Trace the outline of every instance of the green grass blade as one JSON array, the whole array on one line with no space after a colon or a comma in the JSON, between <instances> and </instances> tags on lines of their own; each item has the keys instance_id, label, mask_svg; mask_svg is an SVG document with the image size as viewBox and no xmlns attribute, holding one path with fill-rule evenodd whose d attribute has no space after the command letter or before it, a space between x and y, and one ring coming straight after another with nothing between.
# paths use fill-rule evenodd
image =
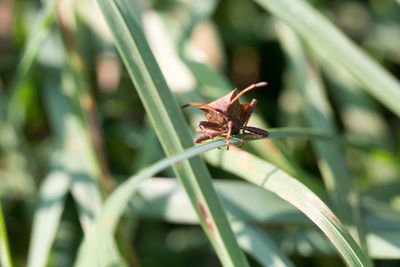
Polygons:
<instances>
[{"instance_id":1,"label":"green grass blade","mask_svg":"<svg viewBox=\"0 0 400 267\"><path fill-rule=\"evenodd\" d=\"M232 148L233 149L224 154L222 150L205 153L210 163L215 164L225 169L232 170L238 175L244 177L251 182L260 185L260 180L270 179L263 187L275 193L297 207L315 222L329 238L343 256L350 263L354 263L357 267L360 262L369 267L369 263L355 241L331 212L313 193L301 184L274 166L245 152ZM105 249L104 241L111 237L115 230L118 220L122 215L129 202L136 192L143 181L171 165L209 150L226 145L225 139L215 141L189 149L184 152L160 161L143 170L120 185L109 197L105 203L93 230L93 235L89 235L84 241L80 249L76 264L76 266L86 266L95 264L98 255ZM231 144L241 142L240 136L231 137ZM276 188L283 187L282 193ZM264 176L269 174L269 178Z\"/></svg>"},{"instance_id":2,"label":"green grass blade","mask_svg":"<svg viewBox=\"0 0 400 267\"><path fill-rule=\"evenodd\" d=\"M96 255L100 255L105 248L103 241L108 239L114 232L119 219L122 215L128 204L136 192L143 181L175 163L197 155L211 149L214 149L225 144L225 140L219 140L203 145L197 146L188 150L183 153L174 156L160 161L143 170L136 175L130 178L120 185L109 197L104 205L101 215L96 221L96 225L94 229L94 234L88 237L81 246L76 264L76 266L89 266L96 265L98 258ZM237 225L235 231L240 242L245 243L242 245L251 250L251 245L256 245L260 247L255 251L250 253L263 262L275 263L278 266L285 266L284 263L286 263L290 266L289 261L277 249L273 244L266 241L256 237L254 231L243 226ZM240 138L234 138L232 143L240 142ZM268 256L264 254L268 252ZM254 242L251 244L248 242Z\"/></svg>"},{"instance_id":3,"label":"green grass blade","mask_svg":"<svg viewBox=\"0 0 400 267\"><path fill-rule=\"evenodd\" d=\"M22 111L19 98L24 85L28 80L30 71L39 52L49 32L54 19L57 5L60 0L47 0L37 22L34 26L28 40L14 78L11 85L11 93L7 108L8 119L18 125L22 122L24 109Z\"/></svg>"},{"instance_id":4,"label":"green grass blade","mask_svg":"<svg viewBox=\"0 0 400 267\"><path fill-rule=\"evenodd\" d=\"M231 220L266 225L281 226L280 231L273 230L270 236L279 243L281 248L287 253L307 256L312 255L335 255L336 252L324 235L320 232L311 229L313 225L299 210L274 194L248 183L234 180L214 180L214 185ZM137 193L130 203L130 211L140 217L166 221L177 224L198 224L198 219L182 188L175 179L165 178L153 178L143 183L138 189ZM398 231L400 226L400 217L397 211L391 211L381 212L385 209L381 206L373 207L370 203L368 206L362 205L365 210L364 223L367 227L367 241L369 256L373 258L393 259L400 258L400 248ZM265 209L265 203L268 203L268 209ZM254 256L251 251L245 250ZM284 227L289 226L289 231ZM243 244L238 243L245 249ZM293 227L297 228L294 232Z\"/></svg>"},{"instance_id":5,"label":"green grass blade","mask_svg":"<svg viewBox=\"0 0 400 267\"><path fill-rule=\"evenodd\" d=\"M329 132L325 130L316 128L298 127L282 127L278 128L272 128L268 130L273 138L285 138L290 137L307 138L313 140L328 141L334 144L347 146L361 150L368 151L384 151L390 153L380 142L376 142L369 140L364 140L358 136L352 136L344 137L337 135L333 135Z\"/></svg>"},{"instance_id":6,"label":"green grass blade","mask_svg":"<svg viewBox=\"0 0 400 267\"><path fill-rule=\"evenodd\" d=\"M261 230L246 224L242 222L232 222L232 226L237 238L240 245L244 250L255 258L263 266L295 266L279 249L275 244L264 231Z\"/></svg>"},{"instance_id":7,"label":"green grass blade","mask_svg":"<svg viewBox=\"0 0 400 267\"><path fill-rule=\"evenodd\" d=\"M351 76L343 69L336 68L326 61L321 64L329 85L333 87L330 91L335 105L337 108L344 126L347 132L363 137L368 138L372 140L376 140L390 148L394 148L393 138L390 134L389 126L384 117L380 108L370 96L365 93Z\"/></svg>"},{"instance_id":8,"label":"green grass blade","mask_svg":"<svg viewBox=\"0 0 400 267\"><path fill-rule=\"evenodd\" d=\"M66 147L67 155L63 163L68 165L64 167L69 171L71 182L71 193L78 209L79 218L84 234L89 233L92 229L95 218L100 211L102 204L102 198L100 189L98 184L100 177L100 168L94 154L93 145L90 140L87 125L83 116L82 108L79 104L79 91L74 71L71 66L67 66L61 71L47 69L48 73L52 73L52 79L56 80L55 85L58 81L58 87L52 86L45 87L45 95L50 116L52 120L53 128L59 141ZM123 264L118 254L118 249L113 239L105 243L109 248L110 254L105 254L102 261L112 264Z\"/></svg>"},{"instance_id":9,"label":"green grass blade","mask_svg":"<svg viewBox=\"0 0 400 267\"><path fill-rule=\"evenodd\" d=\"M183 116L162 75L136 19L127 6L120 1L104 0L98 0L97 2L115 39L117 47L126 66L132 80L135 85L144 106L165 152L169 156L174 155L193 145L192 139ZM247 262L243 253L240 249L230 228L225 214L212 186L210 175L203 161L198 156L174 166L174 171L182 183L199 217L204 230L215 249L223 265L230 266L247 266Z\"/></svg>"},{"instance_id":10,"label":"green grass blade","mask_svg":"<svg viewBox=\"0 0 400 267\"><path fill-rule=\"evenodd\" d=\"M56 234L61 218L62 213L64 209L66 197L69 191L71 182L69 175L62 166L65 159L59 154L56 160L53 169L44 180L40 189L40 199L34 218L29 249L27 267L33 267L46 266L52 245L55 239Z\"/></svg>"},{"instance_id":11,"label":"green grass blade","mask_svg":"<svg viewBox=\"0 0 400 267\"><path fill-rule=\"evenodd\" d=\"M335 255L335 251L323 235L322 233L312 230L299 229L295 231L280 232L277 237L275 234L273 237L277 242L281 244L281 247L286 253L291 254L307 256L312 255ZM388 231L376 230L368 232L367 237L367 241L370 257L376 259L400 259L400 236L399 232L393 231Z\"/></svg>"},{"instance_id":12,"label":"green grass blade","mask_svg":"<svg viewBox=\"0 0 400 267\"><path fill-rule=\"evenodd\" d=\"M233 149L227 152L223 151L211 151L205 154L207 161L211 164L233 173L252 183L257 185L276 194L296 207L306 215L320 228L333 244L349 266L372 266L372 264L343 225L323 202L305 186L275 166L248 153L237 149Z\"/></svg>"},{"instance_id":13,"label":"green grass blade","mask_svg":"<svg viewBox=\"0 0 400 267\"><path fill-rule=\"evenodd\" d=\"M286 23L321 55L328 60L347 70L362 85L364 89L378 100L394 113L400 116L400 85L398 80L353 43L330 22L304 0L284 0L280 1L268 0L254 0L256 2Z\"/></svg>"},{"instance_id":14,"label":"green grass blade","mask_svg":"<svg viewBox=\"0 0 400 267\"><path fill-rule=\"evenodd\" d=\"M283 23L277 23L276 26L278 36L285 51L289 62L289 66L296 77L296 88L302 97L306 107L305 112L305 116L310 126L313 128L321 129L335 134L337 132L334 121L333 115L333 111L329 103L320 78L317 72L310 62L306 58L300 41L294 32ZM331 143L317 141L313 142L318 158L318 165L328 192L328 194L333 204L334 210L343 223L348 227L357 240L363 244L362 228L361 224L360 211L358 205L358 197L353 187L343 153L338 147Z\"/></svg>"},{"instance_id":15,"label":"green grass blade","mask_svg":"<svg viewBox=\"0 0 400 267\"><path fill-rule=\"evenodd\" d=\"M213 184L231 220L236 221L243 221L247 223L266 223L310 226L310 221L301 212L291 205L270 192L246 182L230 180L214 180ZM138 190L137 194L132 200L130 204L131 211L145 218L154 218L178 224L191 224L198 223L198 219L186 196L184 191L176 179L162 178L152 178L141 185ZM269 203L270 207L265 210L265 203Z\"/></svg>"},{"instance_id":16,"label":"green grass blade","mask_svg":"<svg viewBox=\"0 0 400 267\"><path fill-rule=\"evenodd\" d=\"M9 248L7 235L3 213L1 205L0 206L0 265L6 267L11 267L13 266Z\"/></svg>"},{"instance_id":17,"label":"green grass blade","mask_svg":"<svg viewBox=\"0 0 400 267\"><path fill-rule=\"evenodd\" d=\"M170 166L184 160L198 155L206 151L225 145L225 140L219 140L207 144L196 146L183 152L162 160L152 165L141 171L136 175L129 178L116 189L109 197L104 204L102 211L96 221L93 233L86 238L81 246L75 266L95 266L98 259L98 255L104 252L105 247L104 240L108 240L115 230L119 218L121 217L129 202L136 192L139 186L143 181ZM241 141L237 138L233 138L232 143L239 142Z\"/></svg>"},{"instance_id":18,"label":"green grass blade","mask_svg":"<svg viewBox=\"0 0 400 267\"><path fill-rule=\"evenodd\" d=\"M232 220L244 221L248 223L256 223L294 225L309 228L312 226L312 222L296 208L270 192L248 183L234 180L214 180L213 183L225 209ZM154 178L147 181L141 185L135 197L130 203L131 211L139 216L147 218L153 218L179 224L189 224L198 223L198 219L189 202L182 188L175 179L163 178ZM368 195L362 198L362 205L364 212L363 216L364 224L370 233L396 231L400 231L400 215L396 210L390 209L386 203L374 201ZM265 203L269 203L268 209L264 209ZM392 243L395 243L394 238Z\"/></svg>"},{"instance_id":19,"label":"green grass blade","mask_svg":"<svg viewBox=\"0 0 400 267\"><path fill-rule=\"evenodd\" d=\"M49 118L56 145L62 152L62 158L57 167L64 171L67 175L72 196L77 206L79 218L84 233L90 232L95 217L101 209L102 203L102 198L98 182L100 174L100 170L93 151L93 145L89 137L87 126L87 122L83 114L80 98L80 93L82 92L76 72L70 64L70 60L59 42L58 36L49 39L47 45L57 52L61 60L47 61L41 62L47 75L43 87L43 96L47 113ZM53 235L45 240L38 238L37 242L33 243L31 247L33 258L37 256L35 252L38 251L48 250L45 252L41 252L40 256L48 255L51 248L52 241L54 240L55 231L49 231L46 235ZM106 245L110 245L110 254L103 258L104 262L111 264L123 264L118 254L118 249L113 239ZM52 220L52 228L57 229L60 221ZM43 228L39 224L37 236L43 235ZM48 260L44 256L41 262ZM32 264L32 266L43 266L41 265Z\"/></svg>"}]
</instances>

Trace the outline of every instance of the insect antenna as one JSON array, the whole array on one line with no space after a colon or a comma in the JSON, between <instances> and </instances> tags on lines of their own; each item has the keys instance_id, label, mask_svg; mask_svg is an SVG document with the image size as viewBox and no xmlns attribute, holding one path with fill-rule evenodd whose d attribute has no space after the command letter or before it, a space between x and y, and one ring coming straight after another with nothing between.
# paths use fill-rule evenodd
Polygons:
<instances>
[{"instance_id":1,"label":"insect antenna","mask_svg":"<svg viewBox=\"0 0 400 267\"><path fill-rule=\"evenodd\" d=\"M240 96L241 96L245 93L255 88L266 86L269 83L265 82L258 82L260 83L253 84L249 86L239 93L234 99L230 101L229 106L231 106L234 102L238 100Z\"/></svg>"},{"instance_id":2,"label":"insect antenna","mask_svg":"<svg viewBox=\"0 0 400 267\"><path fill-rule=\"evenodd\" d=\"M217 112L222 113L222 111L220 109L216 108L213 107L206 104L200 103L196 103L190 102L192 103L189 103L185 105L181 106L181 109L183 109L190 106L201 106L206 108L209 109L213 110Z\"/></svg>"}]
</instances>

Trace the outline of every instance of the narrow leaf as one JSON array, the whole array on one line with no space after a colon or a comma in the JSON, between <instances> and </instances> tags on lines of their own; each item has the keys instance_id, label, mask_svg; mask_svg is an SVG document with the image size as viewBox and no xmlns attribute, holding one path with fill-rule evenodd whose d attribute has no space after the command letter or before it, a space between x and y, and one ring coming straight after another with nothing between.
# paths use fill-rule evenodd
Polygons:
<instances>
[{"instance_id":1,"label":"narrow leaf","mask_svg":"<svg viewBox=\"0 0 400 267\"><path fill-rule=\"evenodd\" d=\"M258 260L262 266L295 266L279 249L275 244L264 231L261 230L246 224L242 222L232 222L232 225L239 242L240 246L248 253Z\"/></svg>"},{"instance_id":2,"label":"narrow leaf","mask_svg":"<svg viewBox=\"0 0 400 267\"><path fill-rule=\"evenodd\" d=\"M194 156L206 151L225 145L225 140L221 140L194 147L174 156L162 160L152 165L141 171L136 175L129 178L116 189L105 202L102 210L96 221L94 228L91 234L86 237L80 248L77 260L74 266L96 266L99 262L98 255L102 255L106 247L104 240L109 240L115 231L116 226L120 217L121 217L129 202L136 192L139 186L143 181L170 166L176 163ZM233 143L241 141L237 137L231 140Z\"/></svg>"},{"instance_id":3,"label":"narrow leaf","mask_svg":"<svg viewBox=\"0 0 400 267\"><path fill-rule=\"evenodd\" d=\"M63 162L59 154L59 159L53 169L48 175L43 182L40 189L40 200L35 213L31 238L30 242L27 266L34 267L46 266L50 253L51 247L55 239L56 234L61 218L62 213L64 209L66 196L69 191L71 182L69 175L62 167L57 165Z\"/></svg>"},{"instance_id":4,"label":"narrow leaf","mask_svg":"<svg viewBox=\"0 0 400 267\"><path fill-rule=\"evenodd\" d=\"M1 266L8 267L13 267L9 248L7 235L4 218L2 208L0 204L0 262Z\"/></svg>"},{"instance_id":5,"label":"narrow leaf","mask_svg":"<svg viewBox=\"0 0 400 267\"><path fill-rule=\"evenodd\" d=\"M333 116L333 111L327 99L327 96L322 84L322 81L318 74L315 66L306 58L300 41L295 33L283 23L277 23L276 27L279 38L286 53L289 62L289 66L294 74L296 79L296 88L302 97L306 106L305 111L305 116L309 125L313 128L321 129L334 134L337 132ZM364 245L364 238L362 232L360 213L357 193L353 187L349 172L342 152L339 147L327 142L317 141L313 142L318 158L318 165L330 198L338 217L347 225L357 241Z\"/></svg>"},{"instance_id":6,"label":"narrow leaf","mask_svg":"<svg viewBox=\"0 0 400 267\"><path fill-rule=\"evenodd\" d=\"M18 102L18 98L24 85L27 81L29 77L29 74L37 56L50 30L59 0L47 0L44 7L41 12L38 19L33 28L29 37L16 73L11 85L11 92L10 99L8 102L7 111L8 119L18 124L22 123L23 114L21 112L21 106Z\"/></svg>"},{"instance_id":7,"label":"narrow leaf","mask_svg":"<svg viewBox=\"0 0 400 267\"><path fill-rule=\"evenodd\" d=\"M400 116L400 85L397 79L351 41L330 22L309 4L303 0L283 0L279 1L271 0L254 0L264 8L268 10L275 16L282 20L287 24L320 54L329 61L334 62L340 67L346 69L362 85L364 89L378 100L394 113Z\"/></svg>"},{"instance_id":8,"label":"narrow leaf","mask_svg":"<svg viewBox=\"0 0 400 267\"><path fill-rule=\"evenodd\" d=\"M275 166L252 155L244 151L237 149L233 149L227 152L223 151L211 151L205 154L207 161L211 164L233 173L252 183L257 185L276 194L296 207L311 219L325 234L336 248L343 258L346 263L351 266L372 266L372 264L343 225L332 212L315 194L302 184Z\"/></svg>"}]
</instances>

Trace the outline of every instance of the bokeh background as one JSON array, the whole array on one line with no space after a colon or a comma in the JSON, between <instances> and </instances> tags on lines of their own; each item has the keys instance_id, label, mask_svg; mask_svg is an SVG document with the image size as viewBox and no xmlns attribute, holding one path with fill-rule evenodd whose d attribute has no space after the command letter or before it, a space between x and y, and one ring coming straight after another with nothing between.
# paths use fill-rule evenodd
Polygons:
<instances>
[{"instance_id":1,"label":"bokeh background","mask_svg":"<svg viewBox=\"0 0 400 267\"><path fill-rule=\"evenodd\" d=\"M101 192L96 198L106 198L115 187L133 174L165 156L157 137L95 1L62 1L0 0L0 197L9 248L14 266L25 266L39 250L33 248L33 224L37 215L41 196L69 187L58 199L60 222L48 221L39 236L55 226L56 236L42 262L50 266L73 266L82 237L85 220L80 214L81 207L76 199L86 199L89 206L98 203L74 186L72 182L96 177ZM282 127L309 127L320 128L362 142L361 148L340 147L340 161L344 161L356 193L361 197L362 215L373 214L364 221L367 231L382 231L393 238L387 240L381 236L368 241L374 243L375 266L398 266L400 255L400 171L399 166L400 121L395 112L365 90L364 86L341 67L321 56L307 40L297 39L293 43L290 36L298 37L277 18L254 1L231 0L213 1L168 0L126 1L127 4L138 17L148 42L169 86L180 105L193 101L211 102L236 88L242 89L255 82L267 81L269 86L251 91L242 101L257 98L256 119L249 124L271 128ZM129 266L221 266L219 261L191 210L183 191L179 187L172 169L167 169L142 187L127 210L116 235L117 243ZM343 266L343 262L330 244L302 214L275 197L245 183L236 174L209 163L210 174L218 181L217 189L234 208L249 200L255 214L263 214L266 205L256 202L268 200L276 211L260 219L250 216L274 241L296 266ZM330 1L312 0L307 2L331 22L358 47L398 80L400 76L400 3L392 0L349 1L341 0ZM323 157L308 139L285 138L280 140L278 146L288 157L289 165L281 165L304 175L321 184L323 172L318 164ZM322 90L322 110L327 110L331 119L327 127L306 116L309 103L304 98L305 91L298 90L302 76L298 69L310 70ZM294 57L290 47L296 42L300 44L306 64L297 68L290 65ZM193 108L183 111L194 137L196 122L202 119L202 113ZM271 161L261 150L270 148L253 141L243 146L244 150ZM71 156L61 148L64 143L79 148L79 157ZM71 180L61 178L65 165L76 171ZM257 266L264 265L249 255L250 265ZM336 45L330 40L319 40L327 46ZM295 219L284 220L286 212Z\"/></svg>"}]
</instances>

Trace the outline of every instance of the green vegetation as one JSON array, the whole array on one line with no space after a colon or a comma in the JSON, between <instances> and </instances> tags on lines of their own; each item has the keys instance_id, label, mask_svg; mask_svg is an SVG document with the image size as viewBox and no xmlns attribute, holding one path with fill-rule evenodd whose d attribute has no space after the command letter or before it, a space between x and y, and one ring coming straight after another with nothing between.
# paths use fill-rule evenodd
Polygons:
<instances>
[{"instance_id":1,"label":"green vegetation","mask_svg":"<svg viewBox=\"0 0 400 267\"><path fill-rule=\"evenodd\" d=\"M400 6L398 1L307 1L303 0L207 1L58 0L36 1L1 1L0 57L0 266L339 266L395 266L400 259L400 141L400 65ZM222 136L204 144L193 144L197 122L205 118L197 108L180 109L181 105L191 102L208 103L227 94L237 86L240 90L259 81L268 81L268 87L255 89L240 98L246 104L254 97L259 101L248 125L270 130L270 137L262 139L247 139L240 150L241 135L231 137L231 150L225 150L225 140Z\"/></svg>"}]
</instances>

